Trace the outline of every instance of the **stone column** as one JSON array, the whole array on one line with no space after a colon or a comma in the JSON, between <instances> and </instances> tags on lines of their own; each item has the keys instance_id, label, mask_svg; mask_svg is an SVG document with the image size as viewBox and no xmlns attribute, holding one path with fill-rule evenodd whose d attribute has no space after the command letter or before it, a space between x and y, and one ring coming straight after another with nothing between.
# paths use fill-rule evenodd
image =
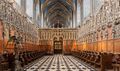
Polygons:
<instances>
[{"instance_id":1,"label":"stone column","mask_svg":"<svg viewBox=\"0 0 120 71\"><path fill-rule=\"evenodd\" d=\"M36 24L36 0L33 0L33 20Z\"/></svg>"},{"instance_id":2,"label":"stone column","mask_svg":"<svg viewBox=\"0 0 120 71\"><path fill-rule=\"evenodd\" d=\"M45 15L43 11L42 14L42 21L43 27L41 28L45 28Z\"/></svg>"},{"instance_id":3,"label":"stone column","mask_svg":"<svg viewBox=\"0 0 120 71\"><path fill-rule=\"evenodd\" d=\"M38 0L38 4L37 2L39 11L36 15L37 17L37 24L39 28L40 26L41 21L40 23L41 20L41 15L40 17L41 9L40 11L41 8L40 3L41 5L41 1L39 0Z\"/></svg>"},{"instance_id":4,"label":"stone column","mask_svg":"<svg viewBox=\"0 0 120 71\"><path fill-rule=\"evenodd\" d=\"M73 8L72 15L72 28L75 28L76 20L76 6L74 1L72 4Z\"/></svg>"},{"instance_id":5,"label":"stone column","mask_svg":"<svg viewBox=\"0 0 120 71\"><path fill-rule=\"evenodd\" d=\"M74 28L78 27L77 26L77 5L78 1L77 3L78 0L75 0L75 24Z\"/></svg>"},{"instance_id":6,"label":"stone column","mask_svg":"<svg viewBox=\"0 0 120 71\"><path fill-rule=\"evenodd\" d=\"M77 27L76 26L76 11L73 11L73 28Z\"/></svg>"},{"instance_id":7,"label":"stone column","mask_svg":"<svg viewBox=\"0 0 120 71\"><path fill-rule=\"evenodd\" d=\"M72 28L72 19L70 19L71 26L69 27Z\"/></svg>"},{"instance_id":8,"label":"stone column","mask_svg":"<svg viewBox=\"0 0 120 71\"><path fill-rule=\"evenodd\" d=\"M67 19L67 24L68 24L67 28L70 28L70 21L71 20Z\"/></svg>"},{"instance_id":9,"label":"stone column","mask_svg":"<svg viewBox=\"0 0 120 71\"><path fill-rule=\"evenodd\" d=\"M41 4L40 5L40 12L41 16L40 14L41 18L41 28L45 27L44 26L43 21L44 23L43 18L43 12Z\"/></svg>"},{"instance_id":10,"label":"stone column","mask_svg":"<svg viewBox=\"0 0 120 71\"><path fill-rule=\"evenodd\" d=\"M80 5L80 12L81 22L82 24L83 19L83 15L84 17L83 12L83 0L81 0Z\"/></svg>"},{"instance_id":11,"label":"stone column","mask_svg":"<svg viewBox=\"0 0 120 71\"><path fill-rule=\"evenodd\" d=\"M41 22L42 20L41 15L42 17L41 13L42 15L41 10L41 0L39 0L39 15L40 13L39 17L40 15L39 19L40 17L40 22L39 26L42 27L42 23Z\"/></svg>"},{"instance_id":12,"label":"stone column","mask_svg":"<svg viewBox=\"0 0 120 71\"><path fill-rule=\"evenodd\" d=\"M94 0L91 0L90 3L90 12L92 16L94 12Z\"/></svg>"},{"instance_id":13,"label":"stone column","mask_svg":"<svg viewBox=\"0 0 120 71\"><path fill-rule=\"evenodd\" d=\"M26 0L21 0L21 6L24 11L25 13L26 11Z\"/></svg>"},{"instance_id":14,"label":"stone column","mask_svg":"<svg viewBox=\"0 0 120 71\"><path fill-rule=\"evenodd\" d=\"M74 21L74 15L72 10L72 27L73 29Z\"/></svg>"}]
</instances>

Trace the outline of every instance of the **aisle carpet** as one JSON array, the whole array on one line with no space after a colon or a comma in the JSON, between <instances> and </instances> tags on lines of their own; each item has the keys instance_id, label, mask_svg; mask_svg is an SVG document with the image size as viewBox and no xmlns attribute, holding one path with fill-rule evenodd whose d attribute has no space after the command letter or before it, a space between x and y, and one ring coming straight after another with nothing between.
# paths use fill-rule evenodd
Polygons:
<instances>
[{"instance_id":1,"label":"aisle carpet","mask_svg":"<svg viewBox=\"0 0 120 71\"><path fill-rule=\"evenodd\" d=\"M60 55L55 55L51 56L45 56L39 59L32 64L25 68L24 70L27 71L95 71L93 68L88 66L82 62L78 59L72 56Z\"/></svg>"}]
</instances>

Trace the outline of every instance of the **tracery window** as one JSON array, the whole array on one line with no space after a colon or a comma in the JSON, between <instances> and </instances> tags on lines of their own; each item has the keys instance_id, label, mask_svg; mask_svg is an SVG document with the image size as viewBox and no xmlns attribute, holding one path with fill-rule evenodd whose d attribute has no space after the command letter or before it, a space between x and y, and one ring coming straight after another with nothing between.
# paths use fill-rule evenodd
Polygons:
<instances>
[{"instance_id":1,"label":"tracery window","mask_svg":"<svg viewBox=\"0 0 120 71\"><path fill-rule=\"evenodd\" d=\"M26 0L26 13L31 17L33 17L33 0Z\"/></svg>"},{"instance_id":2,"label":"tracery window","mask_svg":"<svg viewBox=\"0 0 120 71\"><path fill-rule=\"evenodd\" d=\"M20 4L21 6L21 0L15 0L19 6Z\"/></svg>"},{"instance_id":3,"label":"tracery window","mask_svg":"<svg viewBox=\"0 0 120 71\"><path fill-rule=\"evenodd\" d=\"M95 10L101 6L102 2L102 0L94 0L94 3L95 7L94 5L95 9Z\"/></svg>"},{"instance_id":4,"label":"tracery window","mask_svg":"<svg viewBox=\"0 0 120 71\"><path fill-rule=\"evenodd\" d=\"M84 0L83 3L84 7L83 5L84 9L83 7L84 13L84 17L88 16L90 13L90 1L92 0Z\"/></svg>"}]
</instances>

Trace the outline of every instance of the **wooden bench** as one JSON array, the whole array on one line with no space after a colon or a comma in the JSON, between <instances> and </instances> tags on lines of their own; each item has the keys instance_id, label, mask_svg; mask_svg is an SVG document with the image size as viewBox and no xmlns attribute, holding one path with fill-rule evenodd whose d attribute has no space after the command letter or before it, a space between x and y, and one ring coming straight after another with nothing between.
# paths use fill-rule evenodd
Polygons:
<instances>
[{"instance_id":1,"label":"wooden bench","mask_svg":"<svg viewBox=\"0 0 120 71\"><path fill-rule=\"evenodd\" d=\"M113 65L113 70L116 71L120 71L120 54L114 54L113 56L112 67Z\"/></svg>"},{"instance_id":2,"label":"wooden bench","mask_svg":"<svg viewBox=\"0 0 120 71\"><path fill-rule=\"evenodd\" d=\"M89 63L93 65L96 59L96 55L94 53L88 61Z\"/></svg>"},{"instance_id":3,"label":"wooden bench","mask_svg":"<svg viewBox=\"0 0 120 71\"><path fill-rule=\"evenodd\" d=\"M95 67L99 67L100 69L100 71L106 71L104 70L112 68L112 54L110 53L104 53L96 52L86 51L83 51L79 52L73 52L73 56L77 57L83 61L91 64L95 66Z\"/></svg>"},{"instance_id":4,"label":"wooden bench","mask_svg":"<svg viewBox=\"0 0 120 71\"><path fill-rule=\"evenodd\" d=\"M114 71L120 71L120 64L115 63L117 64L112 64L113 68Z\"/></svg>"},{"instance_id":5,"label":"wooden bench","mask_svg":"<svg viewBox=\"0 0 120 71\"><path fill-rule=\"evenodd\" d=\"M10 69L9 68L8 58L8 54L2 54L0 57L1 58L0 65L0 70L2 71Z\"/></svg>"}]
</instances>

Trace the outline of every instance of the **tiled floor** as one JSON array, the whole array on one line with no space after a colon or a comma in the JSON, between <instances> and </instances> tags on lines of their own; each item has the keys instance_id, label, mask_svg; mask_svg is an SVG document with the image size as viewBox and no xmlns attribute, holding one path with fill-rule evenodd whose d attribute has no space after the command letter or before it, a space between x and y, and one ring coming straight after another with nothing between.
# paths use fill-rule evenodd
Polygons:
<instances>
[{"instance_id":1,"label":"tiled floor","mask_svg":"<svg viewBox=\"0 0 120 71\"><path fill-rule=\"evenodd\" d=\"M25 67L25 71L95 71L95 70L88 66L83 63L76 58L72 56L58 55L54 55L52 56L45 56L42 58L41 58L33 63L34 64L29 65L26 69Z\"/></svg>"}]
</instances>

